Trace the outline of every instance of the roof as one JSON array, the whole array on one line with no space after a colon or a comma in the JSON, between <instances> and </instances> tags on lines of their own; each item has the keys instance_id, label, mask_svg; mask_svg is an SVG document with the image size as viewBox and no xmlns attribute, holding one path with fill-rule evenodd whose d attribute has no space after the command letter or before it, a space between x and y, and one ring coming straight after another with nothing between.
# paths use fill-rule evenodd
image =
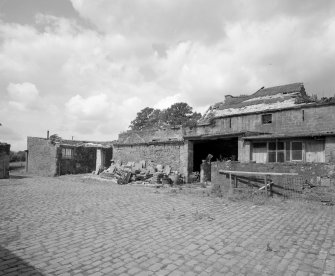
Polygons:
<instances>
[{"instance_id":1,"label":"roof","mask_svg":"<svg viewBox=\"0 0 335 276\"><path fill-rule=\"evenodd\" d=\"M196 135L185 135L184 138L186 140L205 140L230 138L242 137L247 135L251 136L252 135L257 135L262 134L264 133L245 131L238 131L240 132L226 133L212 133Z\"/></svg>"},{"instance_id":2,"label":"roof","mask_svg":"<svg viewBox=\"0 0 335 276\"><path fill-rule=\"evenodd\" d=\"M243 95L235 97L230 95L225 96L225 101L214 104L208 110L200 120L199 124L205 123L213 118L229 116L263 111L288 108L308 104L311 100L306 94L303 83L293 83L289 84L267 88L263 87L251 95Z\"/></svg>"},{"instance_id":3,"label":"roof","mask_svg":"<svg viewBox=\"0 0 335 276\"><path fill-rule=\"evenodd\" d=\"M55 144L63 146L74 147L85 147L104 148L108 148L113 146L113 142L109 141L102 141L104 142L98 141L86 141L74 140L70 140L62 139L61 137L57 137L56 139L49 138L35 137L27 137L31 139L36 139L47 140L51 141Z\"/></svg>"},{"instance_id":4,"label":"roof","mask_svg":"<svg viewBox=\"0 0 335 276\"><path fill-rule=\"evenodd\" d=\"M247 140L258 140L271 139L290 138L294 138L313 137L320 137L331 136L335 136L335 132L331 131L320 131L318 132L299 132L281 133L267 134L261 135L257 135L242 137L242 139Z\"/></svg>"},{"instance_id":5,"label":"roof","mask_svg":"<svg viewBox=\"0 0 335 276\"><path fill-rule=\"evenodd\" d=\"M58 143L62 146L82 147L86 147L101 148L107 148L112 147L112 142L99 142L85 141L67 140L62 140Z\"/></svg>"}]
</instances>

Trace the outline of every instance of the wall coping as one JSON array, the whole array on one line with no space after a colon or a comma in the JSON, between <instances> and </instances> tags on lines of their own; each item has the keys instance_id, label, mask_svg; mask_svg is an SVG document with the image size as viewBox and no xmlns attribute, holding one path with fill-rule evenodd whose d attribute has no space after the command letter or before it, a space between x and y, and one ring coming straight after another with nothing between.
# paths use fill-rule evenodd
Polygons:
<instances>
[{"instance_id":1,"label":"wall coping","mask_svg":"<svg viewBox=\"0 0 335 276\"><path fill-rule=\"evenodd\" d=\"M142 146L159 145L163 145L167 144L169 145L173 144L180 145L184 145L184 140L173 140L169 141L154 141L148 142L130 143L116 143L115 142L114 147L125 147L138 146Z\"/></svg>"}]
</instances>

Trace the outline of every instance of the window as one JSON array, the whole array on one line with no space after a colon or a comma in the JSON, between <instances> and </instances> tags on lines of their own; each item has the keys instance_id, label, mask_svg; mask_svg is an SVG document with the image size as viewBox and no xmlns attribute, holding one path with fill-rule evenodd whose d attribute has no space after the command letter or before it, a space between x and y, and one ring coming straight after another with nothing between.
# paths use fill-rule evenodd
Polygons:
<instances>
[{"instance_id":1,"label":"window","mask_svg":"<svg viewBox=\"0 0 335 276\"><path fill-rule=\"evenodd\" d=\"M268 145L268 162L276 162L276 143L274 142L269 142Z\"/></svg>"},{"instance_id":2,"label":"window","mask_svg":"<svg viewBox=\"0 0 335 276\"><path fill-rule=\"evenodd\" d=\"M302 161L303 159L303 146L302 142L298 141L292 141L291 144L291 161Z\"/></svg>"},{"instance_id":3,"label":"window","mask_svg":"<svg viewBox=\"0 0 335 276\"><path fill-rule=\"evenodd\" d=\"M254 143L252 146L252 160L256 162L257 163L266 163L267 157L267 144L266 142L263 142L259 143Z\"/></svg>"},{"instance_id":4,"label":"window","mask_svg":"<svg viewBox=\"0 0 335 276\"><path fill-rule=\"evenodd\" d=\"M252 144L252 160L258 163L278 163L296 161L305 161L305 151L304 142L300 141L270 141L268 142L258 142Z\"/></svg>"},{"instance_id":5,"label":"window","mask_svg":"<svg viewBox=\"0 0 335 276\"><path fill-rule=\"evenodd\" d=\"M272 122L272 114L263 114L262 117L262 124L271 124Z\"/></svg>"},{"instance_id":6,"label":"window","mask_svg":"<svg viewBox=\"0 0 335 276\"><path fill-rule=\"evenodd\" d=\"M65 159L72 159L73 157L73 149L69 148L62 148L62 158Z\"/></svg>"},{"instance_id":7,"label":"window","mask_svg":"<svg viewBox=\"0 0 335 276\"><path fill-rule=\"evenodd\" d=\"M285 160L285 147L284 142L269 142L268 145L268 162L284 162Z\"/></svg>"}]
</instances>

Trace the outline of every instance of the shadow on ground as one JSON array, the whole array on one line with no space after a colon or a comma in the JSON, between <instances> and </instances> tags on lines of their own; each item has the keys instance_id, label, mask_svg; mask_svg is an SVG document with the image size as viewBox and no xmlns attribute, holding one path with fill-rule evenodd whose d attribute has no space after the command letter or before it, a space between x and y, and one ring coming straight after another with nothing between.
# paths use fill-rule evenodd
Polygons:
<instances>
[{"instance_id":1,"label":"shadow on ground","mask_svg":"<svg viewBox=\"0 0 335 276\"><path fill-rule=\"evenodd\" d=\"M10 174L10 177L8 178L13 179L21 179L30 178L30 176L24 175L18 175L14 174L16 175Z\"/></svg>"},{"instance_id":2,"label":"shadow on ground","mask_svg":"<svg viewBox=\"0 0 335 276\"><path fill-rule=\"evenodd\" d=\"M0 247L0 275L26 275L43 276L43 274L34 267L20 258L14 254L9 250L1 246Z\"/></svg>"}]
</instances>

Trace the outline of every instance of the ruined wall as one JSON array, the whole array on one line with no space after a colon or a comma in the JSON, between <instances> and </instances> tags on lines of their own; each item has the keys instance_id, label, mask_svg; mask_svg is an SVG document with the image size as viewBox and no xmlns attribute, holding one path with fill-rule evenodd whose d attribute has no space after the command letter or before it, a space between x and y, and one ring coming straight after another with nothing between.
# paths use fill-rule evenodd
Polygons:
<instances>
[{"instance_id":1,"label":"ruined wall","mask_svg":"<svg viewBox=\"0 0 335 276\"><path fill-rule=\"evenodd\" d=\"M10 145L5 143L0 143L0 179L9 177L9 159L10 149Z\"/></svg>"},{"instance_id":2,"label":"ruined wall","mask_svg":"<svg viewBox=\"0 0 335 276\"><path fill-rule=\"evenodd\" d=\"M158 141L167 141L182 140L183 138L183 129L181 128L167 128L165 129L155 129L139 131L127 131L119 134L118 140L117 143L127 144L146 143Z\"/></svg>"},{"instance_id":3,"label":"ruined wall","mask_svg":"<svg viewBox=\"0 0 335 276\"><path fill-rule=\"evenodd\" d=\"M50 140L42 138L32 137L28 137L27 139L28 159L27 163L28 172L34 174L44 176L53 176L57 175L57 148Z\"/></svg>"},{"instance_id":4,"label":"ruined wall","mask_svg":"<svg viewBox=\"0 0 335 276\"><path fill-rule=\"evenodd\" d=\"M291 192L302 193L304 188L312 186L322 188L325 193L331 195L335 196L335 163L303 163L299 162L293 163L270 163L266 164L254 163L226 162L213 162L211 168L212 184L221 184L225 192L228 192L229 186L229 179L227 175L221 174L220 175L219 170L241 171L256 172L271 172L294 173L298 173L299 177L273 176L269 177L274 183L273 189L274 193L281 194L288 191L283 191L283 185L286 185L286 188L290 188ZM262 186L264 182L263 177L252 177L238 176L238 183L243 186L245 184L249 185Z\"/></svg>"},{"instance_id":5,"label":"ruined wall","mask_svg":"<svg viewBox=\"0 0 335 276\"><path fill-rule=\"evenodd\" d=\"M130 145L114 145L114 154L113 159L117 160L121 160L123 162L138 162L142 160L148 161L153 161L155 164L168 165L172 168L172 170L182 171L182 159L184 159L185 152L183 143L178 142L170 143L158 143L152 144Z\"/></svg>"},{"instance_id":6,"label":"ruined wall","mask_svg":"<svg viewBox=\"0 0 335 276\"><path fill-rule=\"evenodd\" d=\"M335 105L327 105L319 106L315 105L307 107L292 109L254 114L237 115L233 117L228 117L215 119L211 125L201 126L191 129L186 129L186 135L202 135L225 134L249 131L261 132L264 133L279 133L306 132L311 131L315 132L322 131L334 131L335 127ZM267 113L272 113L272 123L268 124L262 124L262 117L261 115Z\"/></svg>"}]
</instances>

